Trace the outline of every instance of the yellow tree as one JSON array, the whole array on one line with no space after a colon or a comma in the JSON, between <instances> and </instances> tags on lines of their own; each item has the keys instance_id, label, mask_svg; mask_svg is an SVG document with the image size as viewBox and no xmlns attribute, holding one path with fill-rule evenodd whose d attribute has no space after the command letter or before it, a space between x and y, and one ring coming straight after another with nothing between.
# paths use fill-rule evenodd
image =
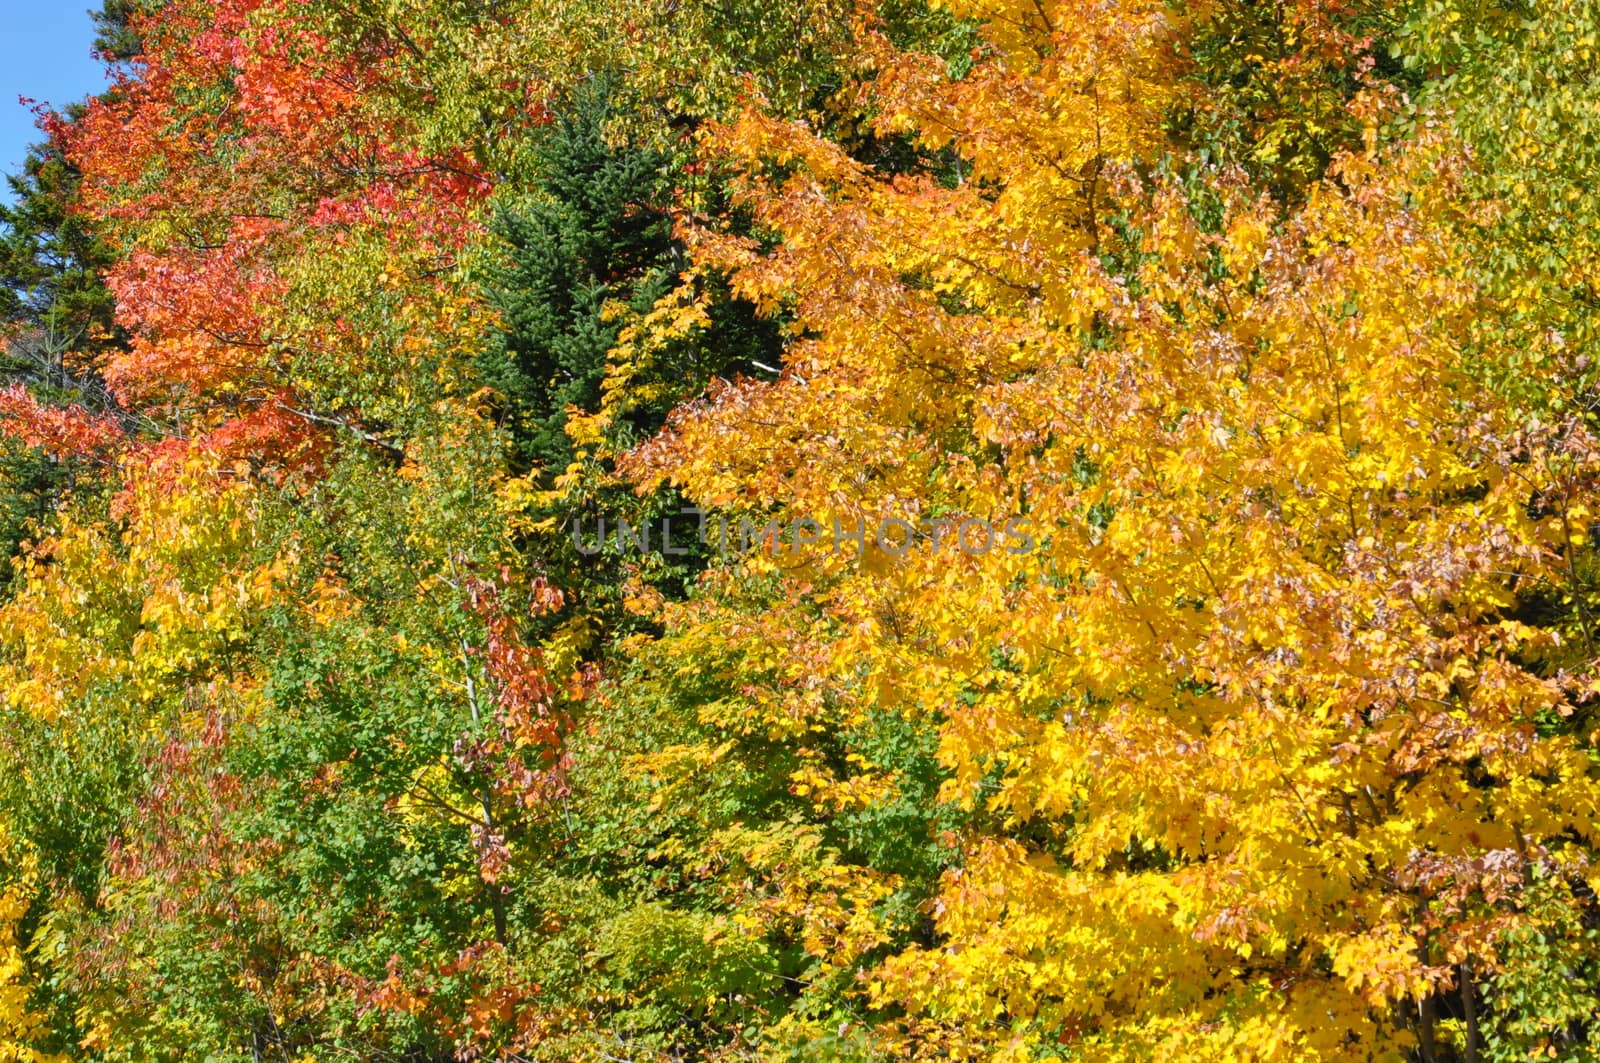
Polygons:
<instances>
[{"instance_id":1,"label":"yellow tree","mask_svg":"<svg viewBox=\"0 0 1600 1063\"><path fill-rule=\"evenodd\" d=\"M61 1057L43 1053L30 1046L39 1033L44 1019L30 1005L32 990L27 963L19 940L18 929L27 911L27 883L0 880L0 1060L4 1063L56 1063ZM25 871L11 839L0 826L0 866L9 871Z\"/></svg>"},{"instance_id":2,"label":"yellow tree","mask_svg":"<svg viewBox=\"0 0 1600 1063\"><path fill-rule=\"evenodd\" d=\"M1482 346L1471 325L1494 305L1459 279L1461 154L1435 123L1385 149L1375 133L1395 103L1376 81L1347 99L1342 119L1368 134L1292 201L1275 200L1248 171L1191 153L1168 119L1199 93L1185 58L1243 14L1227 5L958 4L985 23L985 49L967 77L883 43L860 103L875 128L960 157L955 180L879 175L806 129L752 109L711 141L743 173L742 200L777 244L696 231L699 263L731 273L735 292L795 322L780 379L724 386L632 459L645 483L668 478L701 504L757 511L806 529L710 581L699 601L668 611L667 654L761 677L699 715L719 738L802 740L884 711L937 723L948 804L980 811L933 907L938 943L858 966L870 1001L905 1018L884 1034L894 1051L936 1057L1387 1059L1482 1044L1483 979L1527 928L1576 926L1592 895L1596 799L1586 727L1592 651L1535 622L1569 588L1595 506L1596 443L1582 419L1531 421L1464 362L1517 354ZM896 787L894 776L858 757L792 777L820 810ZM802 915L819 941L852 903L839 889ZM1328 36L1305 31L1294 68L1321 63ZM1292 6L1312 27L1319 5Z\"/></svg>"}]
</instances>

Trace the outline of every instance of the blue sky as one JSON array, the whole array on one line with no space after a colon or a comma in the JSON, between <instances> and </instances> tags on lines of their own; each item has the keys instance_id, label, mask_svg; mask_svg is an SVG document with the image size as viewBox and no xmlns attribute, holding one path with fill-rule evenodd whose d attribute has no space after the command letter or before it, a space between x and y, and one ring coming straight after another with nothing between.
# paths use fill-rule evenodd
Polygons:
<instances>
[{"instance_id":1,"label":"blue sky","mask_svg":"<svg viewBox=\"0 0 1600 1063\"><path fill-rule=\"evenodd\" d=\"M29 111L16 101L19 94L58 106L74 102L105 87L102 65L89 56L95 31L87 9L94 0L0 0L0 171L11 173L19 167L29 144L41 139Z\"/></svg>"}]
</instances>

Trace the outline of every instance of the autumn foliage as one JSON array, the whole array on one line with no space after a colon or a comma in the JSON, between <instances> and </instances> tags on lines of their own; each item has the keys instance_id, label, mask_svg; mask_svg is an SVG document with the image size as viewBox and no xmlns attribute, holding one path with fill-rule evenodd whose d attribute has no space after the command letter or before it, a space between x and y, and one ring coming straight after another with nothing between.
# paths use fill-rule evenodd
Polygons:
<instances>
[{"instance_id":1,"label":"autumn foliage","mask_svg":"<svg viewBox=\"0 0 1600 1063\"><path fill-rule=\"evenodd\" d=\"M716 5L175 0L106 7L119 59L109 92L45 123L73 181L30 186L94 236L115 321L64 352L49 345L50 299L16 299L0 398L0 490L22 514L0 612L0 1059L542 1059L1587 1060L1600 1050L1600 788L1597 770L1600 477L1594 168L1592 82L1600 13L1588 0L1526 8L1465 2L1014 2Z\"/></svg>"}]
</instances>

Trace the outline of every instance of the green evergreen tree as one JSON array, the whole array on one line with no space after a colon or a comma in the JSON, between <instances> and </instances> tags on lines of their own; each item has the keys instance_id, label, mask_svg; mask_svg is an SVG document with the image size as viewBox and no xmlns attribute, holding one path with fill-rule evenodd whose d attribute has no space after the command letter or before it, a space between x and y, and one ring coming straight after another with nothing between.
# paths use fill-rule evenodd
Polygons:
<instances>
[{"instance_id":1,"label":"green evergreen tree","mask_svg":"<svg viewBox=\"0 0 1600 1063\"><path fill-rule=\"evenodd\" d=\"M93 364L96 355L120 344L113 299L100 274L113 260L86 217L74 210L81 176L65 158L57 137L32 148L18 173L5 177L13 202L0 205L0 316L13 333L0 368L10 380L20 379L45 392L77 392L78 400L104 399L92 380L66 360L69 354L79 355L75 362Z\"/></svg>"},{"instance_id":2,"label":"green evergreen tree","mask_svg":"<svg viewBox=\"0 0 1600 1063\"><path fill-rule=\"evenodd\" d=\"M84 405L101 412L116 406L97 371L107 353L125 341L115 321L115 302L101 275L114 259L88 219L75 209L82 175L66 158L58 136L54 135L31 149L18 172L5 176L11 201L0 203L0 388L20 384L45 401ZM0 586L10 581L9 563L38 523L48 517L79 469L0 435ZM74 107L61 116L69 123L80 112Z\"/></svg>"},{"instance_id":3,"label":"green evergreen tree","mask_svg":"<svg viewBox=\"0 0 1600 1063\"><path fill-rule=\"evenodd\" d=\"M640 622L622 609L624 580L636 574L669 595L682 594L708 553L672 491L641 497L615 482L609 460L593 448L577 448L567 432L571 409L594 414L601 406L608 361L626 320L638 320L677 285L689 259L671 229L675 186L689 179L684 160L659 149L612 140L616 104L603 85L582 95L550 127L537 150L536 174L525 193L503 203L492 225L504 255L481 279L503 322L478 361L484 382L497 393L515 470L531 471L548 487L577 464L583 485L550 510L548 530L524 543L528 557L567 590L572 608L588 616L597 635L632 628ZM757 318L753 306L735 299L717 278L700 279L708 299L707 326L673 342L630 379L628 403L607 427L606 453L621 453L660 430L673 407L702 392L714 378L764 374L781 360L780 324ZM651 528L650 546L643 553L619 547L615 533L622 520L634 529ZM661 521L671 519L672 556L661 551ZM547 620L551 626L573 619L570 610ZM605 541L597 536L602 518L608 522Z\"/></svg>"},{"instance_id":4,"label":"green evergreen tree","mask_svg":"<svg viewBox=\"0 0 1600 1063\"><path fill-rule=\"evenodd\" d=\"M95 48L107 61L126 62L138 56L142 50L142 43L137 32L130 24L132 17L139 12L149 10L157 5L152 2L136 0L106 0L101 9L91 13L97 32Z\"/></svg>"},{"instance_id":5,"label":"green evergreen tree","mask_svg":"<svg viewBox=\"0 0 1600 1063\"><path fill-rule=\"evenodd\" d=\"M666 156L652 150L607 145L604 138L605 101L593 98L556 122L541 150L540 180L523 203L502 208L493 226L510 251L509 260L486 277L493 301L504 316L505 328L481 360L484 377L504 398L506 419L523 462L559 473L574 454L564 430L569 405L593 410L598 404L607 353L616 342L618 328L601 313L607 300L619 299L646 306L663 292L668 268L679 263L665 206Z\"/></svg>"},{"instance_id":6,"label":"green evergreen tree","mask_svg":"<svg viewBox=\"0 0 1600 1063\"><path fill-rule=\"evenodd\" d=\"M505 261L486 272L485 285L505 324L479 362L486 382L502 395L506 424L515 438L519 461L553 475L563 471L575 455L565 431L569 406L591 412L598 408L608 353L617 343L620 326L604 313L607 302L622 302L637 314L647 311L668 290L689 262L671 231L672 181L682 179L677 160L657 149L607 141L612 105L603 87L584 96L553 124L538 152L538 175L528 194L502 207L493 225L507 252ZM778 358L778 329L770 322L758 321L750 306L713 292L712 327L691 350L658 369L661 399L632 410L626 430L636 439L656 429L677 401L698 391L715 376L754 371L755 363Z\"/></svg>"}]
</instances>

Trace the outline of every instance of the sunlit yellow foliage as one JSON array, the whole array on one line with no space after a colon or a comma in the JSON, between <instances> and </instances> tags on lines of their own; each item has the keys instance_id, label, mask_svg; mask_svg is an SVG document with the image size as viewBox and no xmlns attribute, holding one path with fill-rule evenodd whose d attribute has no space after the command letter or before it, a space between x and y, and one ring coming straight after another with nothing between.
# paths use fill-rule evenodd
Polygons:
<instances>
[{"instance_id":1,"label":"sunlit yellow foliage","mask_svg":"<svg viewBox=\"0 0 1600 1063\"><path fill-rule=\"evenodd\" d=\"M261 567L247 561L256 538L247 487L210 463L199 461L172 478L158 473L132 479L124 497L126 526L121 535L107 525L67 523L27 561L19 594L0 609L6 652L0 656L0 677L14 706L52 718L98 683L127 683L138 698L149 699L169 690L173 677L200 674L217 663L242 636L252 612L271 602L287 575L283 562Z\"/></svg>"},{"instance_id":2,"label":"sunlit yellow foliage","mask_svg":"<svg viewBox=\"0 0 1600 1063\"><path fill-rule=\"evenodd\" d=\"M895 955L871 976L874 1003L908 1011L906 1051L937 1057L1034 1059L1042 1039L1081 1046L1094 1058L1389 1059L1413 1046L1419 1004L1458 987L1461 962L1493 967L1495 934L1518 918L1514 878L1535 868L1581 868L1597 838L1589 756L1580 738L1540 732L1588 696L1543 665L1563 640L1516 618L1519 601L1568 583L1571 555L1587 547L1598 455L1582 422L1538 423L1466 369L1465 338L1493 304L1454 267L1465 251L1451 206L1465 160L1436 127L1394 150L1351 154L1292 211L1252 191L1242 173L1197 164L1189 185L1156 171L1162 92L1127 87L1161 73L1162 7L1078 6L1056 27L1044 7L993 13L995 56L955 83L920 59L886 57L867 99L881 127L955 149L970 169L957 185L877 176L807 129L752 110L712 140L744 173L743 202L781 241L774 250L716 232L691 233L701 263L728 270L740 295L797 317L781 380L723 388L635 459L643 476L670 479L701 504L749 506L784 518L1029 521L1034 551L938 549L933 530L900 560L871 549L782 553L749 569L781 576L777 600L712 594L668 614L684 667L730 652L763 681L699 714L728 732L800 739L883 710L940 720L946 802L997 814L1032 840L972 835L936 906L939 944ZM883 785L861 764L855 780L803 776L801 790L829 802Z\"/></svg>"},{"instance_id":3,"label":"sunlit yellow foliage","mask_svg":"<svg viewBox=\"0 0 1600 1063\"><path fill-rule=\"evenodd\" d=\"M0 823L0 871L8 877L0 878L0 1063L65 1063L65 1057L40 1052L28 1046L42 1031L44 1017L31 1010L30 1003L32 991L26 961L18 941L17 928L27 911L27 884L33 873ZM10 877L20 872L20 880Z\"/></svg>"}]
</instances>

